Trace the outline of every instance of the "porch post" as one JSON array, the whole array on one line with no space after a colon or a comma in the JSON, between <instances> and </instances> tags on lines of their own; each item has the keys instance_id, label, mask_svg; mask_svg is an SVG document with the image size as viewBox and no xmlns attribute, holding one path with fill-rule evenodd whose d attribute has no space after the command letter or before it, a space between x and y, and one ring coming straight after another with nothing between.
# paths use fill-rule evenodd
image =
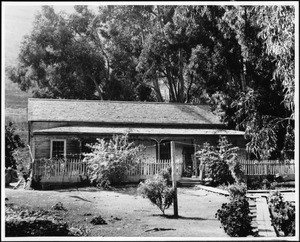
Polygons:
<instances>
[{"instance_id":1,"label":"porch post","mask_svg":"<svg viewBox=\"0 0 300 242\"><path fill-rule=\"evenodd\" d=\"M162 141L158 140L157 141L157 162L160 161L160 142Z\"/></svg>"},{"instance_id":2,"label":"porch post","mask_svg":"<svg viewBox=\"0 0 300 242\"><path fill-rule=\"evenodd\" d=\"M175 145L174 141L171 141L171 145L170 143L171 149L171 156L172 174L172 186L174 190L174 197L173 201L174 211L174 217L178 217L178 209L177 194L177 190L176 172L175 155Z\"/></svg>"},{"instance_id":3,"label":"porch post","mask_svg":"<svg viewBox=\"0 0 300 242\"><path fill-rule=\"evenodd\" d=\"M81 161L82 157L82 153L81 155L82 151L82 141L79 137L79 158Z\"/></svg>"}]
</instances>

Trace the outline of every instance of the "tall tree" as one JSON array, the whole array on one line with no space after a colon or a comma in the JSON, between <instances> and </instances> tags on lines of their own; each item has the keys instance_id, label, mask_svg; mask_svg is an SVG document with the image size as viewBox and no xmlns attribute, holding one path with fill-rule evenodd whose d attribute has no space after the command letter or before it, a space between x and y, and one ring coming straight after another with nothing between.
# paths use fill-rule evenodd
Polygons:
<instances>
[{"instance_id":1,"label":"tall tree","mask_svg":"<svg viewBox=\"0 0 300 242\"><path fill-rule=\"evenodd\" d=\"M234 96L226 94L227 102L225 120L237 125L245 130L246 136L250 139L247 148L259 158L281 157L285 158L290 156L294 147L293 99L294 75L293 71L294 61L293 51L294 47L294 32L293 28L294 22L294 18L292 8L274 8L265 6L260 8L248 6L231 6L229 7L224 7L226 11L221 20L220 25L220 29L224 34L233 33L238 42L237 46L240 50L240 73L239 82L242 88ZM279 16L278 11L284 16L277 20L284 26L284 31L289 38L272 43L266 35L265 32L275 28L278 22L274 21L268 21L266 16ZM271 50L277 49L278 45L284 47L283 56L275 55Z\"/></svg>"},{"instance_id":2,"label":"tall tree","mask_svg":"<svg viewBox=\"0 0 300 242\"><path fill-rule=\"evenodd\" d=\"M76 6L76 13L69 16L63 13L56 14L51 6L43 6L41 11L36 17L33 30L30 35L27 35L24 39L19 57L19 66L10 70L10 77L12 81L17 82L22 90L33 89L34 97L68 98L89 99L102 98L102 92L101 88L104 84L105 76L105 68L103 56L95 44L92 39L91 22L94 16L85 6Z\"/></svg>"}]
</instances>

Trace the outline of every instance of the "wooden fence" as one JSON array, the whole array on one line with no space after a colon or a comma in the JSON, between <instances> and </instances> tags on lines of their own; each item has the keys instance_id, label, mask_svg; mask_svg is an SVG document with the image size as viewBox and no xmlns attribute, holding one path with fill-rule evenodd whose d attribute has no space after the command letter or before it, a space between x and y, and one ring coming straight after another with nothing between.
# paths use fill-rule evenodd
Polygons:
<instances>
[{"instance_id":1,"label":"wooden fence","mask_svg":"<svg viewBox=\"0 0 300 242\"><path fill-rule=\"evenodd\" d=\"M36 160L33 167L34 175L41 176L44 180L47 179L53 181L57 180L61 180L61 177L73 178L87 175L87 164L80 159L76 158L67 158L66 160L60 159L61 160L42 159ZM156 163L143 161L139 163L135 164L129 169L128 174L129 181L137 181L142 179L146 179L158 173L162 170L166 169L171 166L171 160L160 160ZM182 163L176 163L176 177L179 179L182 173Z\"/></svg>"},{"instance_id":2,"label":"wooden fence","mask_svg":"<svg viewBox=\"0 0 300 242\"><path fill-rule=\"evenodd\" d=\"M68 158L65 160L54 160L44 159L36 160L33 167L34 175L39 175L44 179L51 179L52 181L61 180L64 178L69 178L68 181L75 180L81 176L87 176L87 164L80 159L76 158ZM294 160L289 161L267 160L262 161L248 160L239 160L246 175L274 175L278 174L283 175L295 175L295 164ZM128 174L129 181L137 181L148 178L171 166L171 160L160 160L156 162L152 162L142 161L134 165L129 169ZM182 163L176 162L176 180L180 179L182 175L183 165ZM61 179L57 177L63 177Z\"/></svg>"},{"instance_id":3,"label":"wooden fence","mask_svg":"<svg viewBox=\"0 0 300 242\"><path fill-rule=\"evenodd\" d=\"M253 160L240 160L240 164L241 163L245 173L245 175L274 175L278 174L283 175L291 175L295 174L295 161L293 160L280 161L278 160L265 160L261 161Z\"/></svg>"},{"instance_id":4,"label":"wooden fence","mask_svg":"<svg viewBox=\"0 0 300 242\"><path fill-rule=\"evenodd\" d=\"M129 170L128 174L129 180L135 180L146 179L160 172L161 171L171 167L171 161L169 160L160 160L156 162L150 162L144 161L139 163L135 165ZM176 169L175 173L178 180L181 177L182 173L182 163L177 162L175 163Z\"/></svg>"},{"instance_id":5,"label":"wooden fence","mask_svg":"<svg viewBox=\"0 0 300 242\"><path fill-rule=\"evenodd\" d=\"M52 159L42 159L36 160L34 164L33 169L35 175L40 175L43 177L49 177L64 176L73 176L86 175L86 163L79 159L75 158L69 158L65 160L61 159L60 160Z\"/></svg>"}]
</instances>

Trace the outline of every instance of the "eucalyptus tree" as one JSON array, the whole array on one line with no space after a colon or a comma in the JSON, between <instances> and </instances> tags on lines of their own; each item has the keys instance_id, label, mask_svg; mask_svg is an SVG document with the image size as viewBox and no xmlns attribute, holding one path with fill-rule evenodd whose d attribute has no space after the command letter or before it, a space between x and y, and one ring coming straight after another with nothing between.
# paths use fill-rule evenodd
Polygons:
<instances>
[{"instance_id":1,"label":"eucalyptus tree","mask_svg":"<svg viewBox=\"0 0 300 242\"><path fill-rule=\"evenodd\" d=\"M229 95L229 93L223 92L223 97L226 101L226 105L224 119L240 128L244 129L249 141L247 148L258 158L280 157L285 158L293 155L294 145L294 58L294 9L289 6L278 7L268 6L226 6L224 14L220 22L220 30L224 35L233 34L238 42L238 47L240 54L240 75L238 83L241 83L241 87L235 95Z\"/></svg>"},{"instance_id":2,"label":"eucalyptus tree","mask_svg":"<svg viewBox=\"0 0 300 242\"><path fill-rule=\"evenodd\" d=\"M9 74L12 81L18 83L21 89L25 91L32 89L35 97L67 98L84 99L93 99L98 98L102 99L102 93L101 88L104 84L105 74L105 65L103 56L92 37L91 22L94 16L85 6L75 6L76 11L74 14L68 15L62 12L57 14L51 6L43 6L41 11L36 16L32 32L28 35L24 37L19 56L19 65L10 69Z\"/></svg>"}]
</instances>

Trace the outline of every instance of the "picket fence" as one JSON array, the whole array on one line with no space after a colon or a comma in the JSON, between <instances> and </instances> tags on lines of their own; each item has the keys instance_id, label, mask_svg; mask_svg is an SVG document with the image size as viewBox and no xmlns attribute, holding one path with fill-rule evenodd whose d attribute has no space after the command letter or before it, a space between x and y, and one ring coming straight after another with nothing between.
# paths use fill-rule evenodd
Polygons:
<instances>
[{"instance_id":1,"label":"picket fence","mask_svg":"<svg viewBox=\"0 0 300 242\"><path fill-rule=\"evenodd\" d=\"M152 176L158 173L163 170L165 170L170 167L171 167L171 161L169 160L159 160L156 162L148 162L146 161L138 163L131 168L128 173L128 176ZM175 166L176 168L175 172L177 176L181 176L182 172L182 163L178 162L175 162Z\"/></svg>"},{"instance_id":2,"label":"picket fence","mask_svg":"<svg viewBox=\"0 0 300 242\"><path fill-rule=\"evenodd\" d=\"M42 159L36 160L34 164L33 169L35 175L40 175L43 177L69 176L69 177L73 176L77 176L81 175L82 176L87 175L87 164L80 159L76 158L69 158L65 159L55 160L47 159ZM171 167L171 160L160 160L156 163L143 161L136 164L132 165L127 174L130 177L136 176L141 178L146 177L152 176L169 167ZM176 175L181 177L182 171L182 163L175 162L176 170Z\"/></svg>"},{"instance_id":3,"label":"picket fence","mask_svg":"<svg viewBox=\"0 0 300 242\"><path fill-rule=\"evenodd\" d=\"M240 162L243 168L245 175L274 175L278 174L283 175L295 174L295 161L293 160L280 161L278 160L265 160L261 161L253 160L240 160Z\"/></svg>"},{"instance_id":4,"label":"picket fence","mask_svg":"<svg viewBox=\"0 0 300 242\"><path fill-rule=\"evenodd\" d=\"M76 158L69 158L65 160L63 159L56 160L48 159L43 159L35 160L33 167L34 176L35 175L39 175L43 177L50 177L63 176L61 175L68 176L73 176L86 175L87 165L87 164L80 159Z\"/></svg>"},{"instance_id":5,"label":"picket fence","mask_svg":"<svg viewBox=\"0 0 300 242\"><path fill-rule=\"evenodd\" d=\"M42 159L36 160L33 166L34 175L39 175L43 177L54 177L63 176L67 177L80 176L87 176L87 164L78 158L68 158L64 160L63 159L59 160ZM266 175L270 174L272 175L281 174L279 175L295 174L295 161L293 160L286 161L270 160L259 161L253 160L240 160L240 162L244 171L245 175ZM171 160L161 160L154 162L142 161L132 166L129 170L127 175L130 177L136 177L136 179L144 179L150 177L171 166ZM182 177L183 165L180 161L175 163L176 169L175 173L177 177Z\"/></svg>"}]
</instances>

